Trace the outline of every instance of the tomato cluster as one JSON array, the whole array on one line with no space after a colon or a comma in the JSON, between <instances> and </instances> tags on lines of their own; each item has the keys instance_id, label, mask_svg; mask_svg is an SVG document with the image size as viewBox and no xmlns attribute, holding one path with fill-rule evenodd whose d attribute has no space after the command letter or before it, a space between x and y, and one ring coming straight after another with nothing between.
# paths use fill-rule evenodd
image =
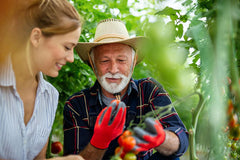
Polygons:
<instances>
[{"instance_id":1,"label":"tomato cluster","mask_svg":"<svg viewBox=\"0 0 240 160\"><path fill-rule=\"evenodd\" d=\"M235 141L239 140L240 136L240 126L237 113L235 113L232 111L231 111L229 115L228 113L228 121L229 133L229 138ZM233 108L232 100L229 100L228 108L228 112L231 110L233 110L232 108Z\"/></svg>"},{"instance_id":2,"label":"tomato cluster","mask_svg":"<svg viewBox=\"0 0 240 160\"><path fill-rule=\"evenodd\" d=\"M128 130L124 131L123 133L118 139L119 146L115 149L115 155L113 159L114 160L136 160L137 158L136 156L137 152L134 152L133 149L135 147L136 143L136 141L132 135L132 132Z\"/></svg>"},{"instance_id":3,"label":"tomato cluster","mask_svg":"<svg viewBox=\"0 0 240 160\"><path fill-rule=\"evenodd\" d=\"M238 86L234 86L232 83L230 78L228 78L229 90L228 100L227 107L227 127L225 131L227 132L228 136L227 148L229 152L229 154L224 158L227 159L239 159L240 157L240 148L239 141L238 141L240 137L240 129L239 114L239 97L237 93L236 87L240 87Z\"/></svg>"},{"instance_id":4,"label":"tomato cluster","mask_svg":"<svg viewBox=\"0 0 240 160\"><path fill-rule=\"evenodd\" d=\"M232 86L232 83L230 78L228 79L229 87L229 93L230 91L229 97L227 110L228 126L229 134L229 138L235 141L239 140L240 136L240 125L238 117L238 109L237 105L238 101L237 102L238 97L236 97L236 91L233 89L236 88Z\"/></svg>"}]
</instances>

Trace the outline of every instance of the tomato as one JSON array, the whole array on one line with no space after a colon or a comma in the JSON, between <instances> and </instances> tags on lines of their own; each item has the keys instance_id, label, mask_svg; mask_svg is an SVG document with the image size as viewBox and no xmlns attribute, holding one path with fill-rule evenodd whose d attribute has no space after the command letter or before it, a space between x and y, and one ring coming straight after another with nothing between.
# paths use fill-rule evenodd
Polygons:
<instances>
[{"instance_id":1,"label":"tomato","mask_svg":"<svg viewBox=\"0 0 240 160\"><path fill-rule=\"evenodd\" d=\"M118 143L121 147L122 146L124 137L122 134L118 139Z\"/></svg>"},{"instance_id":2,"label":"tomato","mask_svg":"<svg viewBox=\"0 0 240 160\"><path fill-rule=\"evenodd\" d=\"M132 132L128 130L125 130L122 135L118 138L118 143L121 147L122 145L125 137L126 138L127 136L131 136L132 134Z\"/></svg>"},{"instance_id":3,"label":"tomato","mask_svg":"<svg viewBox=\"0 0 240 160\"><path fill-rule=\"evenodd\" d=\"M238 122L238 118L237 114L233 114L231 115L230 116L229 123L228 124L230 128L234 128L239 124L237 124Z\"/></svg>"},{"instance_id":4,"label":"tomato","mask_svg":"<svg viewBox=\"0 0 240 160\"><path fill-rule=\"evenodd\" d=\"M126 154L126 152L122 151L121 155L119 156L122 158L124 158Z\"/></svg>"},{"instance_id":5,"label":"tomato","mask_svg":"<svg viewBox=\"0 0 240 160\"><path fill-rule=\"evenodd\" d=\"M57 154L61 152L63 148L63 144L62 146L61 142L57 142L59 141L55 142L52 142L51 147L51 151L53 154Z\"/></svg>"},{"instance_id":6,"label":"tomato","mask_svg":"<svg viewBox=\"0 0 240 160\"><path fill-rule=\"evenodd\" d=\"M238 141L239 139L239 137L234 137L233 139L234 141Z\"/></svg>"},{"instance_id":7,"label":"tomato","mask_svg":"<svg viewBox=\"0 0 240 160\"><path fill-rule=\"evenodd\" d=\"M131 136L132 134L132 132L128 130L125 130L122 135L125 137L127 136Z\"/></svg>"},{"instance_id":8,"label":"tomato","mask_svg":"<svg viewBox=\"0 0 240 160\"><path fill-rule=\"evenodd\" d=\"M118 138L118 142L120 146L115 149L115 155L120 155L120 157L125 159L125 155L128 155L127 157L129 156L128 154L132 155L130 154L133 154L136 158L135 153L130 152L132 153L126 153L132 150L136 144L136 141L134 137L132 137L132 132L128 130L125 131L124 131L122 135ZM130 158L129 160L131 160Z\"/></svg>"},{"instance_id":9,"label":"tomato","mask_svg":"<svg viewBox=\"0 0 240 160\"><path fill-rule=\"evenodd\" d=\"M115 155L120 155L122 151L122 148L118 146L115 150Z\"/></svg>"},{"instance_id":10,"label":"tomato","mask_svg":"<svg viewBox=\"0 0 240 160\"><path fill-rule=\"evenodd\" d=\"M231 148L232 150L236 150L237 149L237 145L235 141L233 144L232 142Z\"/></svg>"},{"instance_id":11,"label":"tomato","mask_svg":"<svg viewBox=\"0 0 240 160\"><path fill-rule=\"evenodd\" d=\"M123 149L125 152L128 152L132 150L136 144L136 142L135 138L131 136L126 136L128 137L124 138L122 143Z\"/></svg>"},{"instance_id":12,"label":"tomato","mask_svg":"<svg viewBox=\"0 0 240 160\"><path fill-rule=\"evenodd\" d=\"M120 156L122 159L124 157L126 153L124 152L122 147L118 146L115 150L115 156Z\"/></svg>"},{"instance_id":13,"label":"tomato","mask_svg":"<svg viewBox=\"0 0 240 160\"><path fill-rule=\"evenodd\" d=\"M125 155L123 160L136 160L137 158L135 154L130 152Z\"/></svg>"}]
</instances>

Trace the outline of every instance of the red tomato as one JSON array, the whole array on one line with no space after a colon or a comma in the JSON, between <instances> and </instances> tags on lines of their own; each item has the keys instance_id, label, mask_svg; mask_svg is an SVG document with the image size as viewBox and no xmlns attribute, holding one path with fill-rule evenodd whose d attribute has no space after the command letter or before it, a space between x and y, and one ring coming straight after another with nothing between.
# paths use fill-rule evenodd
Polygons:
<instances>
[{"instance_id":1,"label":"red tomato","mask_svg":"<svg viewBox=\"0 0 240 160\"><path fill-rule=\"evenodd\" d=\"M232 114L234 115L230 115L230 117L228 125L230 128L235 128L238 124L238 118L237 114Z\"/></svg>"},{"instance_id":2,"label":"red tomato","mask_svg":"<svg viewBox=\"0 0 240 160\"><path fill-rule=\"evenodd\" d=\"M124 137L122 134L118 139L118 142L119 146L122 146Z\"/></svg>"},{"instance_id":3,"label":"red tomato","mask_svg":"<svg viewBox=\"0 0 240 160\"><path fill-rule=\"evenodd\" d=\"M132 134L132 132L128 130L125 130L122 135L118 138L118 143L121 147L122 146L124 138L128 137L126 136L131 136Z\"/></svg>"},{"instance_id":4,"label":"red tomato","mask_svg":"<svg viewBox=\"0 0 240 160\"><path fill-rule=\"evenodd\" d=\"M128 136L124 138L122 143L123 149L125 152L128 152L132 150L136 144L136 139L135 141L134 137L130 136Z\"/></svg>"},{"instance_id":5,"label":"red tomato","mask_svg":"<svg viewBox=\"0 0 240 160\"><path fill-rule=\"evenodd\" d=\"M123 150L120 156L122 159L125 157L126 154Z\"/></svg>"},{"instance_id":6,"label":"red tomato","mask_svg":"<svg viewBox=\"0 0 240 160\"><path fill-rule=\"evenodd\" d=\"M132 132L128 130L125 130L122 135L125 137L127 136L131 136L132 134Z\"/></svg>"},{"instance_id":7,"label":"red tomato","mask_svg":"<svg viewBox=\"0 0 240 160\"><path fill-rule=\"evenodd\" d=\"M62 146L61 142L57 142L59 141L55 142L52 142L51 147L51 151L53 154L57 154L61 152L63 148L63 144Z\"/></svg>"}]
</instances>

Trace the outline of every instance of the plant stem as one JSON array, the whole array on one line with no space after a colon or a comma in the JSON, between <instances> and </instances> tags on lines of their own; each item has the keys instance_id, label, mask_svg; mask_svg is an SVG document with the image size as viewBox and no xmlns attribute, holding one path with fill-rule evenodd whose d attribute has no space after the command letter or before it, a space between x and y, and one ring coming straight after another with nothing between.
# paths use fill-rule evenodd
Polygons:
<instances>
[{"instance_id":1,"label":"plant stem","mask_svg":"<svg viewBox=\"0 0 240 160\"><path fill-rule=\"evenodd\" d=\"M205 101L201 93L197 92L195 92L199 97L199 102L196 108L192 110L192 128L189 129L189 138L190 142L189 140L190 146L190 160L198 160L198 158L196 154L196 148L195 139L197 124L200 113L202 110L204 106L205 102Z\"/></svg>"},{"instance_id":2,"label":"plant stem","mask_svg":"<svg viewBox=\"0 0 240 160\"><path fill-rule=\"evenodd\" d=\"M51 152L51 148L52 136L52 130L49 136L48 145L46 154L46 158L52 158Z\"/></svg>"}]
</instances>

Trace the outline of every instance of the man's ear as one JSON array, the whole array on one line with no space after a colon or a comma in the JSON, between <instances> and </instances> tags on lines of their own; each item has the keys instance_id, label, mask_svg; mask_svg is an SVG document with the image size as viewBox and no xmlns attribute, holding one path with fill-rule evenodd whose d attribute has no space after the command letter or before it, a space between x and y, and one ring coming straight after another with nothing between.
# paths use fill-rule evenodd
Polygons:
<instances>
[{"instance_id":1,"label":"man's ear","mask_svg":"<svg viewBox=\"0 0 240 160\"><path fill-rule=\"evenodd\" d=\"M30 36L30 42L31 42L33 46L37 47L39 45L41 37L42 37L42 32L40 28L33 28Z\"/></svg>"},{"instance_id":2,"label":"man's ear","mask_svg":"<svg viewBox=\"0 0 240 160\"><path fill-rule=\"evenodd\" d=\"M138 55L139 54L135 53L134 60L134 67L136 65L138 57Z\"/></svg>"}]
</instances>

